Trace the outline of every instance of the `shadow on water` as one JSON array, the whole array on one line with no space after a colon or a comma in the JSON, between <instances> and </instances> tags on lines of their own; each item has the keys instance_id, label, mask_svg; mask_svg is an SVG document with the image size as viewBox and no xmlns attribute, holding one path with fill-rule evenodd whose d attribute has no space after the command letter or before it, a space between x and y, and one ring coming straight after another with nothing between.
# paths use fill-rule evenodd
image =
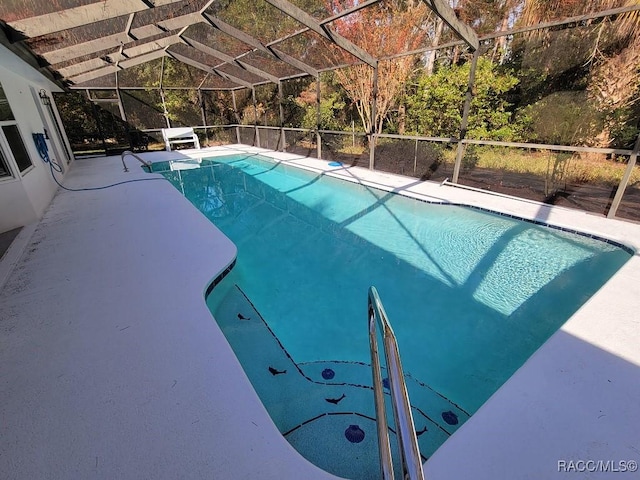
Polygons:
<instances>
[{"instance_id":1,"label":"shadow on water","mask_svg":"<svg viewBox=\"0 0 640 480\"><path fill-rule=\"evenodd\" d=\"M326 176L305 172L296 174L296 182L285 184L280 192L267 184L276 167L268 163L245 174L241 170L246 163L236 162L239 169L230 164L219 164L215 167L182 171L179 180L175 172L166 172L167 178L185 193L195 206L218 205L217 211L202 211L239 246L238 263L228 280L241 284L284 344L291 343L289 350L296 361L339 359L367 362L369 357L367 332L364 326L367 288L372 284L377 286L395 330L407 372L472 413L555 331L630 257L621 250L596 252L594 248L579 260L560 271L507 314L475 298L488 272L515 238L527 231L544 228L533 224L497 217L508 224L461 281L451 275L447 265L433 254L389 204L397 200L398 195L365 187L372 199L364 203L352 203L345 219L330 220L330 198L314 198L307 204L290 196L312 185L322 184ZM428 273L346 228L367 216L382 210L418 251L436 267L436 273ZM586 246L562 233L545 231L589 250ZM453 257L455 262L465 262L464 242L457 257ZM211 202L210 195L217 195L219 201ZM525 277L528 272L515 272Z\"/></svg>"}]
</instances>

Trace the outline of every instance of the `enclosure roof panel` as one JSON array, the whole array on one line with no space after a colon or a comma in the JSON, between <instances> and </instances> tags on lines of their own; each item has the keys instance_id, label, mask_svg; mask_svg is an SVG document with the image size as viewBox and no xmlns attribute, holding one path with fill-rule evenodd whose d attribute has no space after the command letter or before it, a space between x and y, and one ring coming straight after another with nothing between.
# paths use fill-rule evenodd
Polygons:
<instances>
[{"instance_id":1,"label":"enclosure roof panel","mask_svg":"<svg viewBox=\"0 0 640 480\"><path fill-rule=\"evenodd\" d=\"M235 57L243 54L253 49L253 47L232 36L225 33L207 23L198 23L190 26L183 33L183 38L190 38L202 44L214 47L218 50L230 56Z\"/></svg>"},{"instance_id":2,"label":"enclosure roof panel","mask_svg":"<svg viewBox=\"0 0 640 480\"><path fill-rule=\"evenodd\" d=\"M209 73L177 60L173 57L167 57L165 60L165 65L163 71L163 77L162 84L166 87L192 87L201 85Z\"/></svg>"},{"instance_id":3,"label":"enclosure roof panel","mask_svg":"<svg viewBox=\"0 0 640 480\"><path fill-rule=\"evenodd\" d=\"M83 49L83 44L115 35L124 33L127 25L128 16L121 16L71 28L61 31L31 38L25 41L37 54L44 54L67 48L74 48ZM124 36L120 35L119 37L126 41L126 33Z\"/></svg>"},{"instance_id":4,"label":"enclosure roof panel","mask_svg":"<svg viewBox=\"0 0 640 480\"><path fill-rule=\"evenodd\" d=\"M162 65L163 61L161 57L154 59L149 59L149 61L132 65L127 69L118 71L118 82L120 87L140 87L155 88L159 87L161 79Z\"/></svg>"},{"instance_id":5,"label":"enclosure roof panel","mask_svg":"<svg viewBox=\"0 0 640 480\"><path fill-rule=\"evenodd\" d=\"M77 87L82 88L116 88L116 73L109 73L109 74L77 83Z\"/></svg>"},{"instance_id":6,"label":"enclosure roof panel","mask_svg":"<svg viewBox=\"0 0 640 480\"><path fill-rule=\"evenodd\" d=\"M267 43L297 31L305 27L298 20L282 12L265 0L236 0L232 2L215 1L205 12L234 27L248 34L263 43Z\"/></svg>"},{"instance_id":7,"label":"enclosure roof panel","mask_svg":"<svg viewBox=\"0 0 640 480\"><path fill-rule=\"evenodd\" d=\"M347 64L351 64L360 63L359 59L348 52L342 50L325 38L312 31L307 31L298 35L289 38L277 44L275 48L319 70L323 70Z\"/></svg>"},{"instance_id":8,"label":"enclosure roof panel","mask_svg":"<svg viewBox=\"0 0 640 480\"><path fill-rule=\"evenodd\" d=\"M472 50L478 49L479 39L497 37L497 32L532 31L539 25L550 27L573 22L577 25L607 16L623 15L640 9L638 1L614 0L587 2L561 2L553 8L540 9L538 3L528 0L501 2L451 2L447 0L423 0L419 2L402 2L393 0L52 0L2 0L0 4L0 25L9 40L9 46L22 55L31 53L47 75L53 74L71 86L97 82L118 70L134 67L146 59L159 58L172 51L174 60L185 61L188 70L197 68L219 78L221 73L234 83L231 89L304 74L315 75L319 72L362 62L376 68L381 59L424 51L442 45L465 44ZM191 77L196 82L202 82L202 73ZM407 33L419 38L403 42ZM438 34L438 25L448 26ZM411 9L415 15L406 15L406 9ZM194 50L182 50L179 46L188 46ZM399 20L405 14L408 21Z\"/></svg>"},{"instance_id":9,"label":"enclosure roof panel","mask_svg":"<svg viewBox=\"0 0 640 480\"><path fill-rule=\"evenodd\" d=\"M83 5L52 12L8 22L12 28L28 37L34 37L64 30L138 12L149 9L149 4L142 0L103 0L98 2L87 2ZM154 7L176 3L181 0L155 0Z\"/></svg>"},{"instance_id":10,"label":"enclosure roof panel","mask_svg":"<svg viewBox=\"0 0 640 480\"><path fill-rule=\"evenodd\" d=\"M228 79L215 75L208 75L204 81L201 86L202 89L215 89L228 90L237 88L241 87L238 84Z\"/></svg>"},{"instance_id":11,"label":"enclosure roof panel","mask_svg":"<svg viewBox=\"0 0 640 480\"><path fill-rule=\"evenodd\" d=\"M302 71L287 63L276 59L260 51L252 51L238 60L244 65L250 65L259 69L264 72L276 77L291 77L303 73Z\"/></svg>"},{"instance_id":12,"label":"enclosure roof panel","mask_svg":"<svg viewBox=\"0 0 640 480\"><path fill-rule=\"evenodd\" d=\"M100 2L103 0L61 0L44 2L40 0L23 1L21 0L3 0L0 4L0 16L6 22L14 22L22 19L35 17L39 15L50 14L56 12L62 12L65 10Z\"/></svg>"}]
</instances>

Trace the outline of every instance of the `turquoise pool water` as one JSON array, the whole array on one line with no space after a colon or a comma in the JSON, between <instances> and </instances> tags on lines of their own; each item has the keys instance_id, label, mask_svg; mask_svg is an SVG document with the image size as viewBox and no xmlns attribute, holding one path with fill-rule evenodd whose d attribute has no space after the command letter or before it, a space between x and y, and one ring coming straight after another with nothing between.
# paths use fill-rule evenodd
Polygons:
<instances>
[{"instance_id":1,"label":"turquoise pool water","mask_svg":"<svg viewBox=\"0 0 640 480\"><path fill-rule=\"evenodd\" d=\"M155 164L153 170L161 172L198 208L239 247L236 266L206 301L280 430L303 455L333 473L353 478L376 478L378 473L368 338L366 324L367 288L376 285L398 339L423 456L427 457L501 386L526 359L629 259L630 253L610 243L466 207L423 203L394 194L283 165L256 156L237 155L183 164ZM361 443L346 442L350 425L357 425L366 435Z\"/></svg>"}]
</instances>

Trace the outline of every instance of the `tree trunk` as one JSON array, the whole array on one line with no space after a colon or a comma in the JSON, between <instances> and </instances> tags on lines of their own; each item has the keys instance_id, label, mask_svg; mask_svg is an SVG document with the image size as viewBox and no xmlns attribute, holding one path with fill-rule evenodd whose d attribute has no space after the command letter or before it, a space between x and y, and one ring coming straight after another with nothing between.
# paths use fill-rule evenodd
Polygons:
<instances>
[{"instance_id":1,"label":"tree trunk","mask_svg":"<svg viewBox=\"0 0 640 480\"><path fill-rule=\"evenodd\" d=\"M435 65L437 50L433 50L428 52L425 60L425 73L429 75L433 73ZM433 40L431 43L431 47L436 47L439 43L444 27L444 23L442 19L438 17L436 24L436 28Z\"/></svg>"},{"instance_id":2,"label":"tree trunk","mask_svg":"<svg viewBox=\"0 0 640 480\"><path fill-rule=\"evenodd\" d=\"M501 66L504 62L507 50L508 40L507 36L502 36L495 39L495 43L493 52L492 57L492 61L495 62L496 58L499 57L499 63ZM500 31L504 31L508 29L509 21L508 17L503 17L500 27Z\"/></svg>"},{"instance_id":3,"label":"tree trunk","mask_svg":"<svg viewBox=\"0 0 640 480\"><path fill-rule=\"evenodd\" d=\"M457 65L459 60L460 54L460 49L458 45L456 45L455 47L454 45L452 60L451 64L453 65Z\"/></svg>"},{"instance_id":4,"label":"tree trunk","mask_svg":"<svg viewBox=\"0 0 640 480\"><path fill-rule=\"evenodd\" d=\"M402 135L405 134L406 128L406 107L404 103L404 101L402 101L398 107L398 134Z\"/></svg>"}]
</instances>

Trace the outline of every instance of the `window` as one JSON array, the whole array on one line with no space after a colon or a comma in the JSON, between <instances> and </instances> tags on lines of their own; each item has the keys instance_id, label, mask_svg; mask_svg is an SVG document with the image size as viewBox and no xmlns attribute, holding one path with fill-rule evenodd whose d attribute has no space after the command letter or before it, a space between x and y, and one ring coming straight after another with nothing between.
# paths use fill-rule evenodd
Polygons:
<instances>
[{"instance_id":1,"label":"window","mask_svg":"<svg viewBox=\"0 0 640 480\"><path fill-rule=\"evenodd\" d=\"M33 165L26 149L19 131L17 125L13 124L11 125L4 125L2 129L21 173Z\"/></svg>"},{"instance_id":2,"label":"window","mask_svg":"<svg viewBox=\"0 0 640 480\"><path fill-rule=\"evenodd\" d=\"M1 84L0 85L0 121L8 121L15 120L11 109L7 99L5 93Z\"/></svg>"},{"instance_id":3,"label":"window","mask_svg":"<svg viewBox=\"0 0 640 480\"><path fill-rule=\"evenodd\" d=\"M12 175L10 169L9 171L8 163L3 154L2 150L0 150L0 178L9 177L13 176Z\"/></svg>"},{"instance_id":4,"label":"window","mask_svg":"<svg viewBox=\"0 0 640 480\"><path fill-rule=\"evenodd\" d=\"M21 174L33 165L25 146L7 98L1 84L0 85L0 123L3 135L12 153L19 170ZM11 171L9 167L9 161L4 154L0 151L0 177L11 176Z\"/></svg>"}]
</instances>

